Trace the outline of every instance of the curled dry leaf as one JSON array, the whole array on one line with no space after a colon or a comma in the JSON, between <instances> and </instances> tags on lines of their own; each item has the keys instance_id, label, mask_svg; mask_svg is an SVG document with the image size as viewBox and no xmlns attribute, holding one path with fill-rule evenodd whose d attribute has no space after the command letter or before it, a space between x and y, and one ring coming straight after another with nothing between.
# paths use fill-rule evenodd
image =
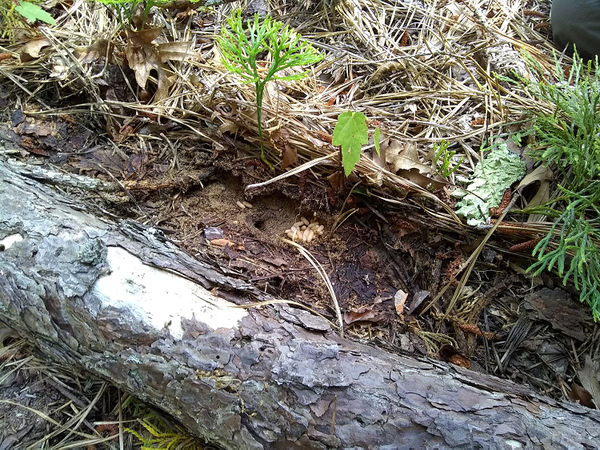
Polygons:
<instances>
[{"instance_id":1,"label":"curled dry leaf","mask_svg":"<svg viewBox=\"0 0 600 450\"><path fill-rule=\"evenodd\" d=\"M417 146L412 143L403 143L397 140L392 140L386 145L382 145L382 150L385 149L386 162L390 167L390 171L395 173L401 170L410 170L415 169L422 174L429 174L431 171L431 167L420 162Z\"/></svg>"},{"instance_id":2,"label":"curled dry leaf","mask_svg":"<svg viewBox=\"0 0 600 450\"><path fill-rule=\"evenodd\" d=\"M114 47L109 40L105 39L99 39L89 46L76 49L76 55L79 60L81 64L89 64L105 58L111 61Z\"/></svg>"},{"instance_id":3,"label":"curled dry leaf","mask_svg":"<svg viewBox=\"0 0 600 450\"><path fill-rule=\"evenodd\" d=\"M588 353L585 358L585 363L583 368L578 373L579 380L589 395L589 399L586 406L593 408L590 404L595 405L596 408L600 408L600 376L599 372L600 366L600 358L592 359Z\"/></svg>"},{"instance_id":4,"label":"curled dry leaf","mask_svg":"<svg viewBox=\"0 0 600 450\"><path fill-rule=\"evenodd\" d=\"M295 164L298 160L297 151L295 146L290 143L290 135L288 130L284 128L280 128L270 134L271 141L280 154L282 158L281 168L284 169L290 166Z\"/></svg>"},{"instance_id":5,"label":"curled dry leaf","mask_svg":"<svg viewBox=\"0 0 600 450\"><path fill-rule=\"evenodd\" d=\"M544 204L550 199L550 184L553 177L553 172L548 166L540 165L522 179L517 188L518 189L532 184L539 181L539 186L537 192L529 201L527 206L532 207ZM541 221L544 216L536 214L530 214L527 220L528 223Z\"/></svg>"},{"instance_id":6,"label":"curled dry leaf","mask_svg":"<svg viewBox=\"0 0 600 450\"><path fill-rule=\"evenodd\" d=\"M160 44L157 47L160 59L162 63L169 61L183 61L196 54L192 51L192 42L169 42Z\"/></svg>"},{"instance_id":7,"label":"curled dry leaf","mask_svg":"<svg viewBox=\"0 0 600 450\"><path fill-rule=\"evenodd\" d=\"M190 42L182 42L166 43L158 45L152 43L159 36L163 29L159 27L154 28L149 28L138 31L127 30L127 45L125 49L125 54L130 68L134 71L137 84L144 89L151 72L155 71L157 75L157 89L154 95L154 101L157 102L167 97L169 89L173 81L168 75L164 62L171 60L181 61L193 54L190 50L191 46Z\"/></svg>"},{"instance_id":8,"label":"curled dry leaf","mask_svg":"<svg viewBox=\"0 0 600 450\"><path fill-rule=\"evenodd\" d=\"M47 39L44 38L32 40L23 45L20 52L20 62L27 62L37 58L39 58L41 50L45 47L50 45L50 43Z\"/></svg>"},{"instance_id":9,"label":"curled dry leaf","mask_svg":"<svg viewBox=\"0 0 600 450\"><path fill-rule=\"evenodd\" d=\"M582 405L592 409L596 409L593 399L590 393L584 388L576 383L572 383L571 388L568 393L569 399L574 402Z\"/></svg>"},{"instance_id":10,"label":"curled dry leaf","mask_svg":"<svg viewBox=\"0 0 600 450\"><path fill-rule=\"evenodd\" d=\"M431 184L435 189L439 189L444 185L431 176L432 169L429 165L421 163L419 158L417 146L412 143L405 143L395 140L391 140L387 143L381 145L381 154L385 156L385 161L389 167L389 170L423 188L428 188Z\"/></svg>"}]
</instances>

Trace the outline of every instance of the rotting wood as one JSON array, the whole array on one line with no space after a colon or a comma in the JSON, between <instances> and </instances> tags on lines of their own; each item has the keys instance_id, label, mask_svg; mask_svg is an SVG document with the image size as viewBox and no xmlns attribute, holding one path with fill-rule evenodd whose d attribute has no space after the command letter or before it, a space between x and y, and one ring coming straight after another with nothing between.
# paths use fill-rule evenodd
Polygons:
<instances>
[{"instance_id":1,"label":"rotting wood","mask_svg":"<svg viewBox=\"0 0 600 450\"><path fill-rule=\"evenodd\" d=\"M85 212L85 208L51 188L9 170L0 159L0 320L22 334L52 360L77 366L109 381L172 414L193 432L224 448L310 448L383 446L409 448L485 447L490 448L594 448L600 441L600 413L575 404L550 400L514 383L429 360L412 359L339 338L325 321L305 311L277 305L262 310L231 308L230 301L265 301L269 296L210 263L186 255L155 230L131 223L111 224Z\"/></svg>"}]
</instances>

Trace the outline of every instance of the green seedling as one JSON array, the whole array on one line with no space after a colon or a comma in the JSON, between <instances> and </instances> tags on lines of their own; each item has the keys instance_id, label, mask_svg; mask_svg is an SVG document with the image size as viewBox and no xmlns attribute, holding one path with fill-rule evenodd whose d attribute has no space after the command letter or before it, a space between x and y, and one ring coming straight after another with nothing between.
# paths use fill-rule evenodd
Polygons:
<instances>
[{"instance_id":1,"label":"green seedling","mask_svg":"<svg viewBox=\"0 0 600 450\"><path fill-rule=\"evenodd\" d=\"M56 25L56 23L52 16L38 5L37 4L25 1L21 1L15 8L15 11L25 18L28 22L33 23L39 20L40 21L52 25Z\"/></svg>"},{"instance_id":2,"label":"green seedling","mask_svg":"<svg viewBox=\"0 0 600 450\"><path fill-rule=\"evenodd\" d=\"M274 20L268 16L261 20L257 14L244 23L240 8L227 21L228 27L223 26L221 34L217 41L222 53L224 66L231 72L240 76L245 83L254 83L256 91L256 114L261 153L261 159L272 169L272 165L265 157L262 124L262 108L263 96L266 83L272 80L298 80L304 78L308 73L307 71L284 75L278 75L281 71L295 67L307 66L323 60L323 55L319 52L309 43L302 40L300 35L281 22ZM259 69L259 61L264 64L264 68Z\"/></svg>"},{"instance_id":3,"label":"green seedling","mask_svg":"<svg viewBox=\"0 0 600 450\"><path fill-rule=\"evenodd\" d=\"M342 162L345 174L348 177L360 159L361 155L362 146L368 143L368 130L366 120L366 116L360 112L347 111L339 115L332 139L332 144L341 147ZM380 151L379 145L380 135L380 131L377 127L374 132L374 139L375 149L378 155Z\"/></svg>"},{"instance_id":4,"label":"green seedling","mask_svg":"<svg viewBox=\"0 0 600 450\"><path fill-rule=\"evenodd\" d=\"M453 157L457 154L455 150L451 151L448 150L449 142L444 139L438 145L434 144L434 164L438 173L444 177L448 177L457 170L464 159L463 156L451 169L450 166Z\"/></svg>"}]
</instances>

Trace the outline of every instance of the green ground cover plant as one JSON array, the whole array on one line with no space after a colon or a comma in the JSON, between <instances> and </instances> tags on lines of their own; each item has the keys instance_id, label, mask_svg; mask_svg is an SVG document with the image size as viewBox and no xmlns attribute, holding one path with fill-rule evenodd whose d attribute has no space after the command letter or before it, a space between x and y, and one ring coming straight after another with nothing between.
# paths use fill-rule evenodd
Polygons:
<instances>
[{"instance_id":1,"label":"green ground cover plant","mask_svg":"<svg viewBox=\"0 0 600 450\"><path fill-rule=\"evenodd\" d=\"M257 123L261 154L261 160L271 168L274 166L265 157L262 124L262 105L265 86L270 80L299 80L308 75L307 71L278 75L282 71L296 67L307 66L321 61L324 57L311 44L303 40L299 34L281 22L274 20L269 16L261 20L258 14L244 23L240 9L237 9L227 21L228 27L223 26L220 36L217 41L222 53L223 63L229 71L240 76L244 83L254 83L256 91ZM259 68L259 63L264 64L264 68Z\"/></svg>"},{"instance_id":2,"label":"green ground cover plant","mask_svg":"<svg viewBox=\"0 0 600 450\"><path fill-rule=\"evenodd\" d=\"M595 320L600 321L600 113L600 72L597 60L585 62L575 54L571 69L567 76L557 61L555 70L556 84L545 81L533 82L521 80L534 98L552 106L553 111L546 113L534 110L529 112L533 124L529 132L535 142L528 154L541 163L549 165L561 175L554 197L546 204L529 210L528 212L545 215L554 221L550 231L534 248L533 254L538 260L528 268L535 276L546 270L556 270L564 285L571 281L580 294L580 300L590 306Z\"/></svg>"},{"instance_id":3,"label":"green ground cover plant","mask_svg":"<svg viewBox=\"0 0 600 450\"><path fill-rule=\"evenodd\" d=\"M132 29L137 28L144 28L151 9L155 6L168 3L172 0L93 0L99 3L106 5L114 10L123 28L128 28ZM141 13L140 17L136 21L136 12L138 9ZM200 0L189 0L193 3ZM138 26L134 23L135 21Z\"/></svg>"},{"instance_id":4,"label":"green ground cover plant","mask_svg":"<svg viewBox=\"0 0 600 450\"><path fill-rule=\"evenodd\" d=\"M447 178L459 168L464 159L464 155L451 168L451 163L453 162L453 158L456 154L456 150L449 150L449 142L444 139L438 144L434 144L434 159L433 157L434 166L439 174L444 177Z\"/></svg>"},{"instance_id":5,"label":"green ground cover plant","mask_svg":"<svg viewBox=\"0 0 600 450\"><path fill-rule=\"evenodd\" d=\"M56 25L55 19L36 2L21 1L17 2L10 0L0 0L0 28L2 29L1 38L11 37L16 28L23 28L38 21L51 25Z\"/></svg>"}]
</instances>

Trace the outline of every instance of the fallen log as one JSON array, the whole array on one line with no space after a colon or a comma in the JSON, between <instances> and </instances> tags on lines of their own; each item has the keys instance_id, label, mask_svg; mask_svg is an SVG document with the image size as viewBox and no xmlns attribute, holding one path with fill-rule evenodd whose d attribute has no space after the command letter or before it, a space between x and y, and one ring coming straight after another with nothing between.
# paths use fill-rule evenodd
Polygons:
<instances>
[{"instance_id":1,"label":"fallen log","mask_svg":"<svg viewBox=\"0 0 600 450\"><path fill-rule=\"evenodd\" d=\"M326 320L283 304L260 309L235 307L237 303L268 301L270 297L220 267L182 252L157 230L129 222L113 223L87 213L85 207L49 186L12 171L8 162L0 160L0 320L30 341L52 360L77 366L112 383L175 416L193 433L226 448L344 448L353 447L424 448L466 447L505 448L593 448L600 445L600 412L571 403L554 401L508 381L426 359L413 359L340 338Z\"/></svg>"}]
</instances>

